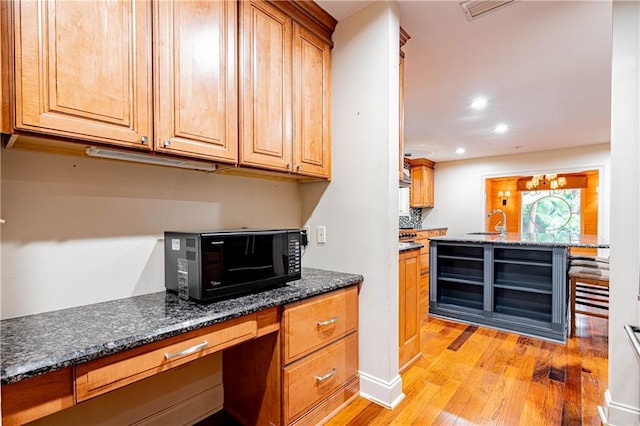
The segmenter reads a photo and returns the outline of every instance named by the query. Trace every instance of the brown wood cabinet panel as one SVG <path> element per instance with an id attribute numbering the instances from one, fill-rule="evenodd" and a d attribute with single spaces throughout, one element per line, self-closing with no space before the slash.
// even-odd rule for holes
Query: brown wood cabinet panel
<path id="1" fill-rule="evenodd" d="M 419 266 L 419 249 L 401 252 L 399 256 L 399 359 L 400 371 L 404 371 L 408 367 L 421 356 L 420 349 L 420 339 L 419 286 L 420 273 Z"/>
<path id="2" fill-rule="evenodd" d="M 287 364 L 300 358 L 327 344 L 336 340 L 347 334 L 357 330 L 358 316 L 358 302 L 357 287 L 348 287 L 350 288 L 335 291 L 327 295 L 318 296 L 303 302 L 286 307 L 283 316 L 284 343 L 283 358 L 283 363 Z"/>
<path id="3" fill-rule="evenodd" d="M 154 147 L 156 151 L 204 158 L 233 163 L 237 162 L 238 139 L 237 134 L 237 88 L 236 57 L 237 1 L 226 0 L 211 2 L 158 1 L 154 3 L 154 36 L 156 52 L 155 84 L 157 95 L 155 99 L 155 128 Z"/>
<path id="4" fill-rule="evenodd" d="M 257 331 L 256 314 L 245 316 L 191 332 L 182 336 L 178 336 L 110 356 L 104 357 L 78 365 L 76 369 L 76 397 L 78 402 L 94 397 L 193 360 L 256 337 Z M 199 350 L 187 351 L 201 346 Z M 173 357 L 166 356 L 172 353 Z"/>
<path id="5" fill-rule="evenodd" d="M 418 159 L 410 160 L 411 169 L 411 181 L 410 204 L 411 207 L 417 207 L 428 208 L 434 206 L 434 163 L 427 159 L 420 158 Z"/>
<path id="6" fill-rule="evenodd" d="M 287 424 L 304 412 L 323 399 L 329 396 L 349 380 L 357 376 L 358 354 L 357 333 L 352 333 L 346 337 L 315 353 L 285 368 L 283 373 L 284 401 L 284 419 Z"/>
<path id="7" fill-rule="evenodd" d="M 240 85 L 240 164 L 290 172 L 292 165 L 291 124 L 292 93 L 291 75 L 292 53 L 292 20 L 279 9 L 265 2 L 255 0 L 240 2 Z"/>
<path id="8" fill-rule="evenodd" d="M 144 1 L 104 1 L 92 2 L 44 0 L 39 2 L 26 0 L 14 2 L 15 63 L 13 69 L 15 76 L 15 129 L 39 132 L 73 138 L 150 149 L 150 143 L 143 144 L 151 135 L 152 110 L 151 51 L 151 3 Z"/>
<path id="9" fill-rule="evenodd" d="M 294 171 L 299 174 L 329 178 L 331 171 L 330 122 L 331 64 L 331 48 L 329 44 L 300 25 L 294 23 L 293 44 L 293 110 L 294 116 L 293 139 L 293 153 Z"/>
<path id="10" fill-rule="evenodd" d="M 223 377 L 230 378 L 224 381 L 224 410 L 244 425 L 281 425 L 281 395 L 282 389 L 281 344 L 280 333 L 274 332 L 226 349 L 223 353 Z"/>
<path id="11" fill-rule="evenodd" d="M 74 402 L 73 383 L 73 369 L 70 367 L 17 382 L 12 384 L 2 385 L 2 424 L 6 426 L 22 425 L 72 406 Z"/>

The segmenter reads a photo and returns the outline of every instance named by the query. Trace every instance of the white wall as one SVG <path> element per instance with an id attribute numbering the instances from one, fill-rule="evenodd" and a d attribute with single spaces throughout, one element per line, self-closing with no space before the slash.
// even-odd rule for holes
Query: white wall
<path id="1" fill-rule="evenodd" d="M 399 28 L 397 3 L 374 2 L 367 7 L 339 23 L 334 34 L 332 109 L 333 171 L 331 184 L 307 184 L 302 186 L 303 219 L 313 229 L 311 244 L 304 257 L 306 265 L 363 274 L 364 281 L 359 298 L 359 367 L 361 375 L 361 395 L 388 407 L 394 406 L 404 397 L 398 370 L 398 255 L 397 249 L 398 206 L 397 166 L 398 162 Z M 327 244 L 317 245 L 314 228 L 319 225 L 327 226 Z"/>
<path id="2" fill-rule="evenodd" d="M 640 359 L 632 351 L 629 340 L 622 329 L 625 324 L 640 324 L 640 308 L 638 300 L 640 276 L 639 268 L 640 252 L 639 246 L 640 236 L 640 175 L 639 171 L 640 157 L 639 137 L 640 139 L 640 2 L 613 1 L 613 45 L 611 167 L 611 274 L 609 332 L 609 373 L 608 400 L 609 423 L 615 425 L 640 424 Z"/>
<path id="3" fill-rule="evenodd" d="M 574 148 L 530 153 L 437 163 L 435 173 L 435 200 L 433 209 L 423 209 L 423 227 L 446 226 L 450 235 L 484 230 L 486 213 L 485 198 L 485 179 L 489 177 L 531 174 L 550 172 L 577 171 L 591 169 L 600 169 L 599 202 L 599 219 L 598 228 L 607 240 L 609 235 L 610 203 L 607 202 L 610 195 L 609 187 L 611 169 L 610 162 L 610 144 L 605 143 Z"/>
<path id="4" fill-rule="evenodd" d="M 15 150 L 3 150 L 1 161 L 2 215 L 7 221 L 2 230 L 1 306 L 3 319 L 164 290 L 163 230 L 212 229 L 242 227 L 299 227 L 301 223 L 299 184 L 263 179 L 225 176 L 194 171 L 112 161 Z"/>

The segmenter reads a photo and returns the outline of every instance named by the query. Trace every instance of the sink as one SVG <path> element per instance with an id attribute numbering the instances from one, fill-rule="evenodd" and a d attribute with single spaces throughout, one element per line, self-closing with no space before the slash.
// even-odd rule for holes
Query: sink
<path id="1" fill-rule="evenodd" d="M 499 232 L 469 232 L 471 233 L 467 233 L 467 235 L 498 235 L 501 233 Z"/>

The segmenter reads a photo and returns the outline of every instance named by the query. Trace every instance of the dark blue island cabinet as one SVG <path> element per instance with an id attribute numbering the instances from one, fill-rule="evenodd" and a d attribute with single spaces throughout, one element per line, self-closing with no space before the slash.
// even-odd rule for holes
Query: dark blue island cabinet
<path id="1" fill-rule="evenodd" d="M 460 321 L 560 342 L 566 342 L 568 318 L 567 262 L 568 256 L 568 247 L 557 247 L 492 243 L 456 242 L 430 240 L 430 261 L 431 267 L 429 305 L 429 315 Z"/>

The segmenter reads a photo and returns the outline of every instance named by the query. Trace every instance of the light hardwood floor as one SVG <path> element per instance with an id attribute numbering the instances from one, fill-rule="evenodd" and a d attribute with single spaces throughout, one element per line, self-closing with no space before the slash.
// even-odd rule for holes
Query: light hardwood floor
<path id="1" fill-rule="evenodd" d="M 578 314 L 576 336 L 563 345 L 509 333 L 432 318 L 424 315 L 421 327 L 421 345 L 423 358 L 402 374 L 405 398 L 393 412 L 360 397 L 329 421 L 328 425 L 462 425 L 466 424 L 513 425 L 600 425 L 596 406 L 601 405 L 607 385 L 608 351 L 607 320 Z M 426 311 L 426 289 L 421 300 Z"/>

